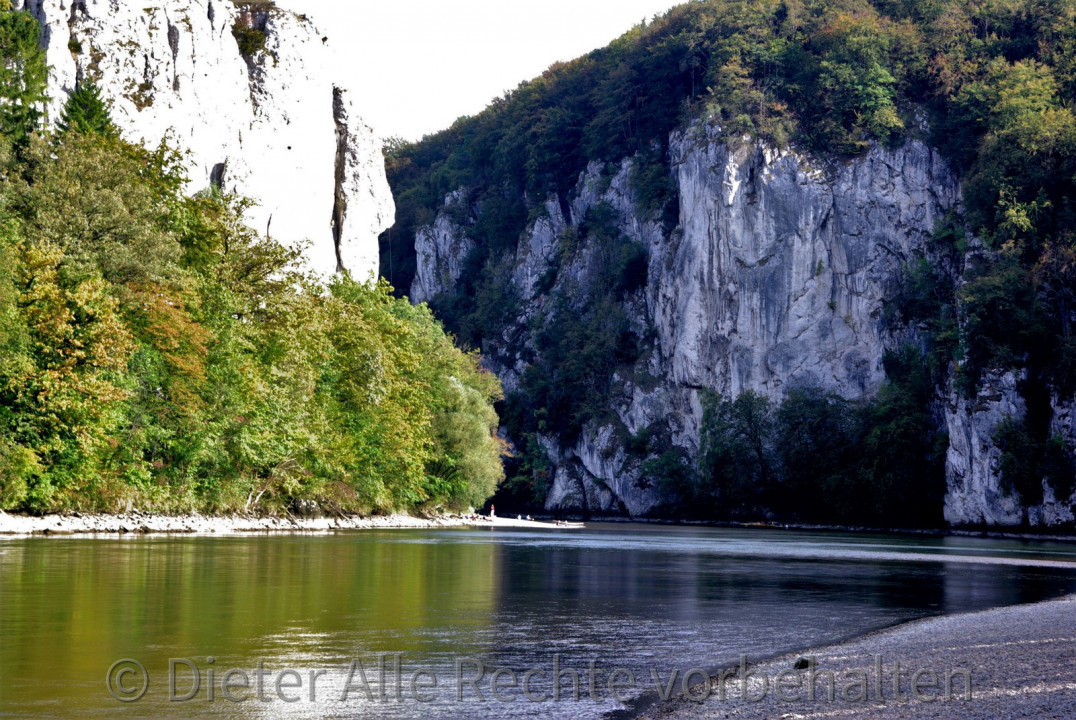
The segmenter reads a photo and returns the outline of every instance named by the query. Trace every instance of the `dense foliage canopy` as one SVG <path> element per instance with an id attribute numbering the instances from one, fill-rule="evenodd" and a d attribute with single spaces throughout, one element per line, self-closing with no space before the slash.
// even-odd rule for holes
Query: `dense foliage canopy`
<path id="1" fill-rule="evenodd" d="M 481 368 L 477 355 L 460 352 L 428 310 L 394 298 L 387 284 L 368 286 L 341 276 L 325 287 L 296 269 L 297 251 L 285 249 L 243 225 L 246 201 L 211 190 L 187 197 L 182 156 L 164 145 L 151 150 L 120 140 L 97 88 L 87 83 L 69 98 L 58 134 L 36 131 L 44 56 L 36 50 L 38 26 L 28 14 L 0 11 L 0 120 L 7 149 L 0 156 L 0 464 L 0 508 L 40 512 L 61 509 L 207 511 L 303 509 L 313 500 L 327 511 L 369 511 L 481 505 L 503 477 L 493 402 L 501 397 L 499 381 Z"/>

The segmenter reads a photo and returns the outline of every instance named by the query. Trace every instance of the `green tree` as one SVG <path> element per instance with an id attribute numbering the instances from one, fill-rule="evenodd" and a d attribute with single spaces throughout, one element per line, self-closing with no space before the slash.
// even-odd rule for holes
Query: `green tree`
<path id="1" fill-rule="evenodd" d="M 750 514 L 759 508 L 759 500 L 772 492 L 774 456 L 773 445 L 774 409 L 770 400 L 752 391 L 747 391 L 731 401 L 711 392 L 703 395 L 703 418 L 700 430 L 699 475 L 697 496 L 722 515 Z"/>
<path id="2" fill-rule="evenodd" d="M 769 500 L 774 506 L 799 519 L 834 523 L 853 522 L 864 507 L 864 490 L 857 472 L 862 450 L 862 427 L 859 416 L 853 404 L 837 395 L 814 388 L 796 388 L 790 392 L 777 410 L 775 427 L 777 454 L 780 460 L 781 482 Z"/>
<path id="3" fill-rule="evenodd" d="M 72 127 L 57 138 L 31 138 L 21 170 L 2 187 L 4 205 L 13 216 L 0 225 L 0 506 L 40 512 L 67 508 L 116 509 L 290 511 L 312 501 L 335 513 L 481 505 L 502 477 L 495 403 L 501 387 L 475 356 L 462 353 L 428 311 L 393 297 L 388 285 L 369 286 L 342 279 L 326 289 L 296 268 L 301 249 L 286 249 L 242 223 L 250 202 L 213 191 L 186 198 L 179 156 L 164 145 L 152 150 Z"/>
<path id="4" fill-rule="evenodd" d="M 68 98 L 57 126 L 63 134 L 72 131 L 85 135 L 97 135 L 108 138 L 118 137 L 118 130 L 111 119 L 109 103 L 101 96 L 99 87 L 90 79 L 79 84 L 73 93 Z"/>
<path id="5" fill-rule="evenodd" d="M 48 73 L 45 52 L 39 45 L 41 31 L 40 24 L 29 12 L 0 9 L 0 98 L 0 134 L 7 138 L 19 154 L 27 147 L 31 134 L 39 128 L 46 96 Z"/>
<path id="6" fill-rule="evenodd" d="M 8 220 L 0 228 L 0 397 L 9 398 L 33 371 L 34 362 L 29 353 L 29 333 L 19 308 L 19 293 L 16 280 L 21 271 L 19 239 L 12 221 Z M 25 500 L 32 479 L 41 469 L 34 449 L 23 444 L 28 438 L 18 436 L 18 430 L 23 419 L 21 412 L 10 403 L 0 403 L 0 509 L 16 507 Z"/>
<path id="7" fill-rule="evenodd" d="M 946 438 L 932 412 L 934 389 L 929 366 L 916 346 L 904 346 L 885 355 L 886 382 L 875 401 L 864 408 L 865 439 L 861 447 L 860 486 L 867 493 L 863 514 L 877 524 L 900 524 L 932 527 L 941 524 L 942 499 L 945 492 L 945 456 Z"/>
<path id="8" fill-rule="evenodd" d="M 29 233 L 62 249 L 68 262 L 98 268 L 107 281 L 122 288 L 129 283 L 179 283 L 181 246 L 167 224 L 179 200 L 179 180 L 171 176 L 172 167 L 162 167 L 160 156 L 119 140 L 70 132 L 56 145 L 38 139 L 26 151 L 30 161 L 27 181 L 15 183 L 12 195 L 13 207 L 23 218 Z"/>
<path id="9" fill-rule="evenodd" d="M 94 272 L 83 272 L 65 265 L 62 251 L 53 245 L 19 242 L 15 287 L 19 293 L 17 302 L 26 338 L 26 353 L 21 360 L 5 363 L 7 374 L 0 393 L 8 422 L 8 446 L 20 445 L 23 467 L 37 470 L 27 480 L 25 505 L 34 511 L 73 506 L 90 493 L 112 436 L 123 419 L 118 411 L 127 394 L 121 381 L 132 346 L 131 339 L 105 281 Z"/>
<path id="10" fill-rule="evenodd" d="M 336 476 L 369 509 L 388 510 L 422 506 L 464 507 L 482 504 L 503 477 L 500 442 L 496 436 L 497 421 L 491 403 L 500 398 L 500 382 L 478 366 L 476 358 L 458 351 L 428 310 L 392 297 L 387 285 L 371 286 L 340 278 L 331 287 L 329 339 L 333 354 L 331 374 L 325 378 L 322 393 L 336 425 L 342 429 L 335 462 Z"/>
<path id="11" fill-rule="evenodd" d="M 1059 100 L 1059 88 L 1051 68 L 1033 60 L 1010 63 L 1003 58 L 995 58 L 989 65 L 985 78 L 964 90 L 961 97 L 966 105 L 974 103 L 974 117 L 985 129 L 976 160 L 969 174 L 967 189 L 971 224 L 999 246 L 1005 243 L 1029 243 L 1028 250 L 1037 250 L 1045 237 L 1055 229 L 1052 209 L 1063 210 L 1073 189 L 1073 174 L 1076 169 L 1076 117 L 1069 106 Z"/>

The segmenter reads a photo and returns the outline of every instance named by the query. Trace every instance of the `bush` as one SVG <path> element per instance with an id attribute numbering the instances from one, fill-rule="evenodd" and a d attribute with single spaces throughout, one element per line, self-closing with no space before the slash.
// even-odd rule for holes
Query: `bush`
<path id="1" fill-rule="evenodd" d="M 232 26 L 232 34 L 236 41 L 241 55 L 248 60 L 265 51 L 267 40 L 267 34 L 264 28 L 257 27 L 249 15 L 240 15 Z"/>

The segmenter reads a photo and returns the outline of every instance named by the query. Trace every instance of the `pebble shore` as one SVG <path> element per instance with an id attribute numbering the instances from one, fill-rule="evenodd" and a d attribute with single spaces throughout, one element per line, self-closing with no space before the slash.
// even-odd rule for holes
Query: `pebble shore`
<path id="1" fill-rule="evenodd" d="M 681 699 L 665 703 L 655 702 L 636 717 L 667 720 L 816 720 L 846 718 L 857 720 L 993 720 L 1016 718 L 1069 720 L 1076 717 L 1076 595 L 1059 600 L 917 621 L 835 645 L 776 658 L 753 666 L 758 675 L 749 674 L 746 700 L 739 680 L 725 679 L 725 700 L 718 695 L 716 678 L 711 680 L 712 696 L 702 703 Z M 797 696 L 796 701 L 779 699 L 772 682 L 785 670 L 785 697 Z M 897 662 L 906 671 L 895 694 L 893 676 Z M 807 699 L 808 673 L 815 672 L 815 700 Z M 860 699 L 858 673 L 867 678 L 867 699 Z M 829 670 L 837 680 L 834 701 L 828 697 Z M 951 673 L 951 699 L 945 699 L 946 674 Z M 921 671 L 917 698 L 910 682 Z M 707 689 L 700 683 L 693 691 L 701 698 Z M 965 671 L 971 681 L 970 700 L 966 694 Z M 800 691 L 790 691 L 798 675 Z M 763 696 L 763 683 L 769 681 L 769 691 Z M 883 673 L 878 676 L 879 657 Z"/>
<path id="2" fill-rule="evenodd" d="M 178 516 L 169 516 L 134 512 L 129 514 L 109 515 L 71 513 L 59 515 L 31 516 L 0 512 L 0 536 L 57 536 L 119 534 L 172 534 L 227 535 L 251 533 L 311 533 L 358 530 L 462 528 L 460 527 L 562 529 L 574 526 L 480 515 L 448 515 L 426 518 L 398 515 L 360 517 L 356 516 L 308 518 L 246 515 L 210 516 L 197 514 Z"/>

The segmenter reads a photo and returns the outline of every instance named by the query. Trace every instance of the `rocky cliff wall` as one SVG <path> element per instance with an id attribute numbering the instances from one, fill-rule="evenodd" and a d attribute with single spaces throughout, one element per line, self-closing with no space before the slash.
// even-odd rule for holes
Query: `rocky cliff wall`
<path id="1" fill-rule="evenodd" d="M 588 253 L 566 253 L 561 246 L 599 203 L 613 208 L 619 232 L 648 251 L 646 287 L 624 301 L 641 336 L 651 338 L 635 368 L 613 376 L 609 420 L 589 422 L 573 447 L 562 447 L 552 436 L 541 439 L 554 471 L 546 508 L 646 514 L 662 503 L 663 489 L 643 475 L 643 459 L 627 450 L 628 439 L 644 431 L 696 455 L 702 413 L 700 391 L 711 388 L 730 398 L 750 389 L 778 401 L 797 384 L 819 387 L 854 399 L 874 396 L 884 379 L 883 357 L 886 350 L 915 337 L 914 330 L 891 324 L 885 309 L 909 261 L 930 257 L 930 240 L 939 221 L 960 205 L 961 183 L 934 150 L 917 139 L 891 150 L 875 145 L 864 156 L 845 162 L 825 162 L 791 149 L 779 150 L 746 138 L 731 141 L 718 129 L 700 123 L 670 138 L 670 160 L 680 202 L 675 230 L 642 210 L 631 183 L 632 160 L 611 169 L 595 162 L 581 177 L 568 202 L 548 198 L 520 240 L 510 275 L 521 305 L 515 326 L 485 349 L 509 391 L 519 386 L 533 353 L 532 320 L 550 313 L 555 295 L 578 295 L 599 259 Z M 1044 506 L 1027 509 L 1000 488 L 993 432 L 1001 418 L 1024 412 L 1011 378 L 988 378 L 977 398 L 938 397 L 949 431 L 947 520 L 958 525 L 1071 522 L 1071 500 L 1056 502 L 1048 492 Z M 426 301 L 457 282 L 472 244 L 460 223 L 462 195 L 456 192 L 436 221 L 416 234 L 418 268 L 412 298 Z M 1072 438 L 1072 410 L 1057 409 L 1055 424 Z M 553 288 L 542 281 L 561 262 Z"/>
<path id="2" fill-rule="evenodd" d="M 371 129 L 362 122 L 342 81 L 343 69 L 333 67 L 331 40 L 307 17 L 283 2 L 236 3 L 229 0 L 160 0 L 152 4 L 123 0 L 23 0 L 21 5 L 41 20 L 50 69 L 48 119 L 55 123 L 68 94 L 85 78 L 95 80 L 112 103 L 114 119 L 127 139 L 155 144 L 165 137 L 190 154 L 190 190 L 196 191 L 216 184 L 254 199 L 259 205 L 250 212 L 251 226 L 291 246 L 308 240 L 307 266 L 325 276 L 344 268 L 360 279 L 377 273 L 377 235 L 392 223 L 394 210 L 378 142 Z M 233 31 L 237 27 L 248 30 L 253 41 L 242 53 Z"/>

